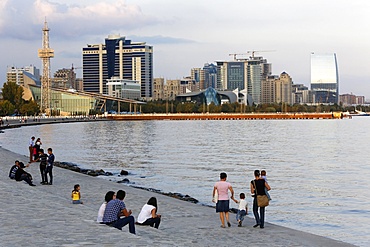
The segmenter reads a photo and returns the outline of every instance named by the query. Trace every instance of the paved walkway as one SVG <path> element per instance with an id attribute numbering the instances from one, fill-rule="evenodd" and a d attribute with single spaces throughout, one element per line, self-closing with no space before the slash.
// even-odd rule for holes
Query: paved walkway
<path id="1" fill-rule="evenodd" d="M 54 184 L 50 186 L 40 185 L 40 176 L 38 170 L 38 164 L 33 164 L 27 169 L 33 176 L 36 187 L 32 187 L 23 182 L 18 182 L 8 179 L 8 171 L 17 159 L 27 164 L 27 157 L 13 153 L 0 147 L 0 214 L 1 218 L 0 231 L 0 246 L 145 246 L 306 246 L 354 246 L 349 244 L 275 225 L 266 223 L 264 229 L 254 229 L 252 217 L 246 217 L 243 227 L 237 227 L 235 216 L 231 214 L 232 227 L 224 229 L 220 227 L 219 217 L 212 208 L 194 204 L 143 190 L 137 189 L 103 179 L 89 176 L 56 167 L 54 169 Z M 162 221 L 158 230 L 147 226 L 136 226 L 137 235 L 129 234 L 127 225 L 121 231 L 95 222 L 98 209 L 103 201 L 106 192 L 110 190 L 116 191 L 120 189 L 126 190 L 127 195 L 125 200 L 127 208 L 132 210 L 136 219 L 141 208 L 151 196 L 157 196 L 159 212 L 162 216 Z M 77 183 L 81 185 L 81 192 L 83 205 L 72 205 L 70 197 L 73 185 Z"/>

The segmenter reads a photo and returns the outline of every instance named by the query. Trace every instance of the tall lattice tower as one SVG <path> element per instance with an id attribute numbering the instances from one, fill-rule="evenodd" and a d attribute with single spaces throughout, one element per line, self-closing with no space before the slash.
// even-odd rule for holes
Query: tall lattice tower
<path id="1" fill-rule="evenodd" d="M 42 60 L 43 73 L 41 81 L 41 108 L 42 112 L 50 113 L 51 101 L 51 91 L 50 68 L 50 58 L 54 57 L 54 50 L 49 47 L 49 28 L 48 28 L 46 20 L 45 20 L 43 29 L 41 30 L 43 31 L 42 48 L 38 50 L 38 55 Z"/>

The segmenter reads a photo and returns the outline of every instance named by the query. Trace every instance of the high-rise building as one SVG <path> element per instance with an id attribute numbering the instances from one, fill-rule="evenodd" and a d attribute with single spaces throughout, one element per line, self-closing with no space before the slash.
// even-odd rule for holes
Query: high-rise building
<path id="1" fill-rule="evenodd" d="M 268 61 L 262 57 L 255 57 L 253 56 L 248 59 L 237 59 L 233 61 L 217 61 L 217 89 L 222 90 L 233 90 L 237 89 L 242 90 L 247 89 L 247 94 L 252 97 L 254 103 L 259 104 L 261 100 L 262 80 L 266 78 L 271 74 L 271 64 L 266 62 Z"/>
<path id="2" fill-rule="evenodd" d="M 279 77 L 275 81 L 275 101 L 273 102 L 280 103 L 284 103 L 291 104 L 293 103 L 292 96 L 292 79 L 286 72 L 282 72 Z"/>
<path id="3" fill-rule="evenodd" d="M 153 89 L 153 47 L 148 45 L 144 42 L 134 42 L 118 35 L 109 35 L 104 44 L 87 45 L 82 51 L 83 55 L 83 83 L 85 91 L 106 94 L 107 90 L 106 84 L 108 79 L 115 77 L 119 79 L 124 79 L 138 81 L 141 88 L 141 98 L 148 98 L 152 97 Z"/>
<path id="4" fill-rule="evenodd" d="M 164 99 L 164 87 L 165 83 L 164 82 L 164 78 L 162 77 L 160 78 L 154 78 L 153 85 L 153 100 L 160 100 Z"/>
<path id="5" fill-rule="evenodd" d="M 35 79 L 36 83 L 40 84 L 40 71 L 35 66 L 31 65 L 30 66 L 26 66 L 22 68 L 17 68 L 13 66 L 7 68 L 7 82 L 13 82 L 17 84 L 18 85 L 24 85 L 25 83 L 25 76 L 32 77 Z"/>
<path id="6" fill-rule="evenodd" d="M 321 54 L 311 53 L 311 90 L 315 91 L 316 97 L 315 95 L 316 103 L 339 103 L 339 84 L 337 60 L 335 53 L 327 53 Z"/>
<path id="7" fill-rule="evenodd" d="M 211 64 L 206 63 L 203 68 L 204 80 L 204 85 L 200 84 L 201 89 L 206 89 L 210 87 L 215 88 L 216 88 L 217 82 L 217 67 L 216 65 L 211 63 Z"/>

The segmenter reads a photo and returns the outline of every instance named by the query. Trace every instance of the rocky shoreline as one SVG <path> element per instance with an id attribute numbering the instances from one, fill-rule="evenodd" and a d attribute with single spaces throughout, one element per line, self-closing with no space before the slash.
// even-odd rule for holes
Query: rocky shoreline
<path id="1" fill-rule="evenodd" d="M 95 177 L 100 176 L 114 176 L 114 174 L 110 172 L 107 172 L 102 169 L 98 170 L 81 168 L 76 164 L 69 162 L 60 162 L 56 161 L 54 164 L 55 166 L 73 171 Z M 196 204 L 200 202 L 196 199 L 188 195 L 184 195 L 180 193 L 164 192 L 160 190 L 152 188 L 148 188 L 139 186 L 135 186 L 133 182 L 132 184 L 128 178 L 124 178 L 121 180 L 117 181 L 117 183 L 124 183 L 129 185 L 132 187 L 148 191 L 153 192 L 167 196 L 181 200 L 186 201 Z M 121 170 L 119 175 L 117 176 L 127 176 L 131 173 L 125 170 Z M 232 211 L 234 211 L 233 208 Z"/>

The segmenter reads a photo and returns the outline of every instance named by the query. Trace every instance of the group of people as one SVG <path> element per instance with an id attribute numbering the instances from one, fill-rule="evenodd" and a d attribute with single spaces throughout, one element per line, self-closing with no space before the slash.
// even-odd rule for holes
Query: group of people
<path id="1" fill-rule="evenodd" d="M 28 166 L 32 163 L 35 162 L 40 162 L 39 169 L 40 169 L 41 179 L 41 184 L 44 185 L 52 185 L 53 183 L 53 167 L 55 159 L 52 148 L 48 148 L 47 151 L 47 155 L 41 147 L 42 143 L 40 138 L 36 139 L 33 135 L 29 142 L 29 154 L 30 158 Z M 49 181 L 48 178 L 48 174 L 49 176 Z"/>
<path id="2" fill-rule="evenodd" d="M 23 162 L 16 160 L 14 165 L 11 168 L 9 174 L 9 178 L 14 179 L 17 181 L 23 181 L 27 182 L 30 186 L 34 186 L 32 175 L 24 170 L 27 166 L 28 168 L 32 162 L 40 162 L 41 184 L 44 185 L 53 185 L 53 174 L 52 172 L 55 159 L 52 148 L 47 148 L 47 154 L 44 153 L 44 151 L 41 147 L 42 143 L 40 138 L 36 138 L 32 136 L 29 143 L 29 153 L 30 151 L 29 163 L 25 166 Z M 47 178 L 49 174 L 49 179 Z"/>
<path id="3" fill-rule="evenodd" d="M 245 217 L 248 213 L 248 204 L 245 198 L 245 194 L 240 192 L 240 200 L 234 199 L 234 191 L 230 183 L 226 181 L 227 179 L 227 174 L 223 172 L 220 175 L 220 181 L 216 182 L 213 189 L 213 201 L 216 202 L 216 212 L 219 213 L 222 228 L 225 228 L 225 220 L 229 228 L 231 224 L 229 220 L 229 190 L 231 194 L 231 198 L 234 202 L 238 204 L 238 210 L 236 215 L 236 219 L 240 228 Z M 271 188 L 267 181 L 266 174 L 265 170 L 260 171 L 255 169 L 254 174 L 255 179 L 250 182 L 250 192 L 253 198 L 253 212 L 255 219 L 256 223 L 253 227 L 255 228 L 259 226 L 262 230 L 264 228 L 265 212 L 265 207 L 259 207 L 257 201 L 257 196 L 261 196 L 266 195 L 270 201 L 271 198 L 268 192 Z"/>
<path id="4" fill-rule="evenodd" d="M 118 190 L 116 194 L 114 191 L 108 191 L 105 196 L 105 200 L 99 209 L 97 218 L 97 222 L 103 224 L 122 230 L 123 227 L 128 224 L 129 226 L 129 232 L 136 235 L 135 224 L 142 225 L 149 225 L 158 229 L 161 221 L 161 215 L 157 213 L 158 209 L 157 200 L 155 197 L 151 197 L 148 201 L 142 208 L 139 214 L 136 222 L 131 210 L 127 210 L 124 200 L 126 192 L 122 190 Z"/>

